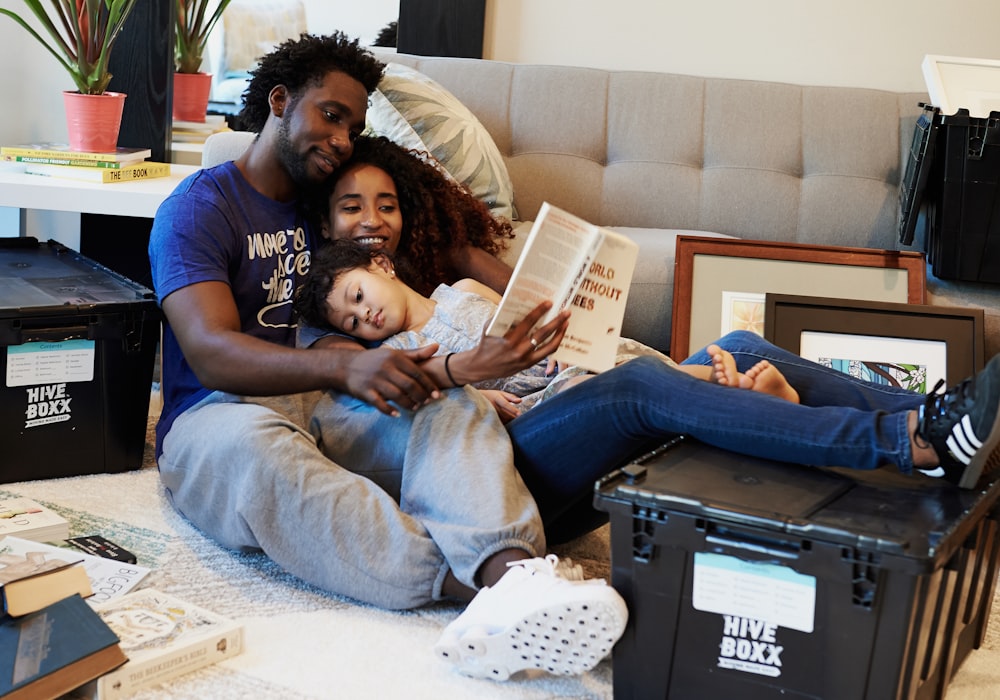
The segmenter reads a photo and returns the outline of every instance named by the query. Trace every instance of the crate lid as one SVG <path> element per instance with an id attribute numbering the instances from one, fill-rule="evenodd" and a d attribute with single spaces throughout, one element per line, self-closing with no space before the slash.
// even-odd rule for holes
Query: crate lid
<path id="1" fill-rule="evenodd" d="M 19 314 L 46 309 L 88 308 L 113 304 L 128 304 L 138 302 L 156 302 L 153 291 L 54 241 L 40 242 L 34 238 L 0 238 L 0 312 L 12 310 Z"/>
<path id="2" fill-rule="evenodd" d="M 936 479 L 920 476 L 904 476 L 894 466 L 876 470 L 829 469 L 758 459 L 712 447 L 689 438 L 679 438 L 604 477 L 595 487 L 595 506 L 611 511 L 613 503 L 628 502 L 635 508 L 657 509 L 669 517 L 671 512 L 692 514 L 732 525 L 751 527 L 864 549 L 922 559 L 929 563 L 950 555 L 974 525 L 1000 498 L 1000 479 L 981 490 L 962 490 Z"/>

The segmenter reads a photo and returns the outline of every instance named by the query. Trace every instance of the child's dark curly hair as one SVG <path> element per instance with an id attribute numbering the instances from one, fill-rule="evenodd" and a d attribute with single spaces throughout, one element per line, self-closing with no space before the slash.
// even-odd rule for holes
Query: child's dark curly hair
<path id="1" fill-rule="evenodd" d="M 322 243 L 313 253 L 308 273 L 296 288 L 293 303 L 293 307 L 299 321 L 315 328 L 331 328 L 327 318 L 327 298 L 338 278 L 343 274 L 352 270 L 369 267 L 376 257 L 383 256 L 392 259 L 387 253 L 371 249 L 351 240 L 342 239 Z"/>
<path id="2" fill-rule="evenodd" d="M 393 256 L 397 265 L 397 272 L 414 290 L 429 296 L 439 284 L 457 282 L 457 273 L 451 268 L 449 253 L 471 244 L 495 256 L 505 248 L 507 239 L 513 238 L 511 223 L 494 217 L 488 207 L 465 187 L 450 178 L 429 154 L 407 150 L 384 137 L 362 137 L 357 138 L 348 167 L 360 163 L 373 165 L 388 173 L 396 185 L 403 225 L 399 245 Z M 339 177 L 347 168 L 341 168 L 328 182 L 319 204 L 323 217 L 329 217 L 328 201 Z"/>
<path id="3" fill-rule="evenodd" d="M 326 36 L 303 34 L 297 39 L 288 39 L 262 58 L 256 68 L 251 71 L 251 80 L 243 95 L 244 106 L 239 115 L 248 130 L 260 133 L 270 112 L 269 93 L 277 85 L 285 85 L 293 99 L 306 87 L 320 84 L 327 74 L 334 71 L 342 72 L 362 83 L 369 94 L 377 87 L 385 66 L 366 50 L 360 47 L 357 39 L 350 40 L 344 33 L 338 31 Z"/>

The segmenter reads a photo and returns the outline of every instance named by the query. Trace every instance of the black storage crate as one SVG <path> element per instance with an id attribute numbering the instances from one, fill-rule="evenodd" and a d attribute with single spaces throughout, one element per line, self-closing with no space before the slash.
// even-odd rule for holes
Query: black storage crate
<path id="1" fill-rule="evenodd" d="M 941 279 L 1000 283 L 1000 113 L 994 112 L 988 117 L 971 117 L 966 109 L 952 115 L 942 115 L 936 107 L 926 106 L 917 121 L 905 171 L 900 185 L 898 218 L 900 243 L 910 245 L 918 228 L 924 232 L 924 246 L 933 274 Z"/>
<path id="2" fill-rule="evenodd" d="M 612 556 L 612 583 L 629 604 L 630 620 L 613 653 L 614 699 L 699 698 L 869 700 L 941 698 L 962 660 L 983 641 L 997 575 L 1000 480 L 969 491 L 923 476 L 902 476 L 894 467 L 873 471 L 816 468 L 756 460 L 681 438 L 612 473 L 596 485 L 595 506 L 609 513 Z"/>
<path id="3" fill-rule="evenodd" d="M 1 238 L 0 247 L 0 370 L 4 381 L 0 389 L 0 483 L 104 472 L 118 472 L 139 468 L 142 464 L 155 353 L 159 337 L 160 315 L 153 292 L 52 240 L 44 244 L 33 238 Z"/>

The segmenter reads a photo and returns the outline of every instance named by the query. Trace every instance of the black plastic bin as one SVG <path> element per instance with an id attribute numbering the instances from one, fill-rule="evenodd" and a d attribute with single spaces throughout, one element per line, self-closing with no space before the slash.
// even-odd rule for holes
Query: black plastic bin
<path id="1" fill-rule="evenodd" d="M 142 465 L 152 378 L 161 317 L 152 291 L 51 240 L 45 244 L 33 238 L 0 238 L 0 396 L 0 483 L 135 469 Z"/>
<path id="2" fill-rule="evenodd" d="M 924 105 L 924 110 L 917 121 L 899 194 L 899 239 L 902 244 L 911 245 L 918 229 L 924 233 L 924 247 L 934 275 L 941 279 L 994 283 L 1000 283 L 1000 113 L 993 111 L 989 117 L 971 117 L 964 108 L 954 115 L 942 115 L 936 107 Z"/>
<path id="3" fill-rule="evenodd" d="M 997 575 L 1000 480 L 973 490 L 962 490 L 926 476 L 902 476 L 894 467 L 871 471 L 815 468 L 748 458 L 682 438 L 610 474 L 595 486 L 595 507 L 609 513 L 612 557 L 612 583 L 629 604 L 630 620 L 613 653 L 614 700 L 676 698 L 873 700 L 941 698 L 962 661 L 983 641 Z"/>

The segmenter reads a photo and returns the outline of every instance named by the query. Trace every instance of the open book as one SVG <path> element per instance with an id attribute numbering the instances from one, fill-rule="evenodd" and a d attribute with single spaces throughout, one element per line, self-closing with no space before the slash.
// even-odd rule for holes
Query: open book
<path id="1" fill-rule="evenodd" d="M 614 366 L 628 292 L 638 253 L 638 245 L 630 239 L 609 229 L 596 226 L 546 202 L 542 206 L 530 232 L 498 309 L 487 329 L 487 335 L 502 336 L 543 300 L 552 300 L 552 310 L 537 325 L 543 325 L 564 308 L 572 312 L 566 336 L 553 356 L 563 365 L 577 365 L 595 372 L 601 372 Z"/>

